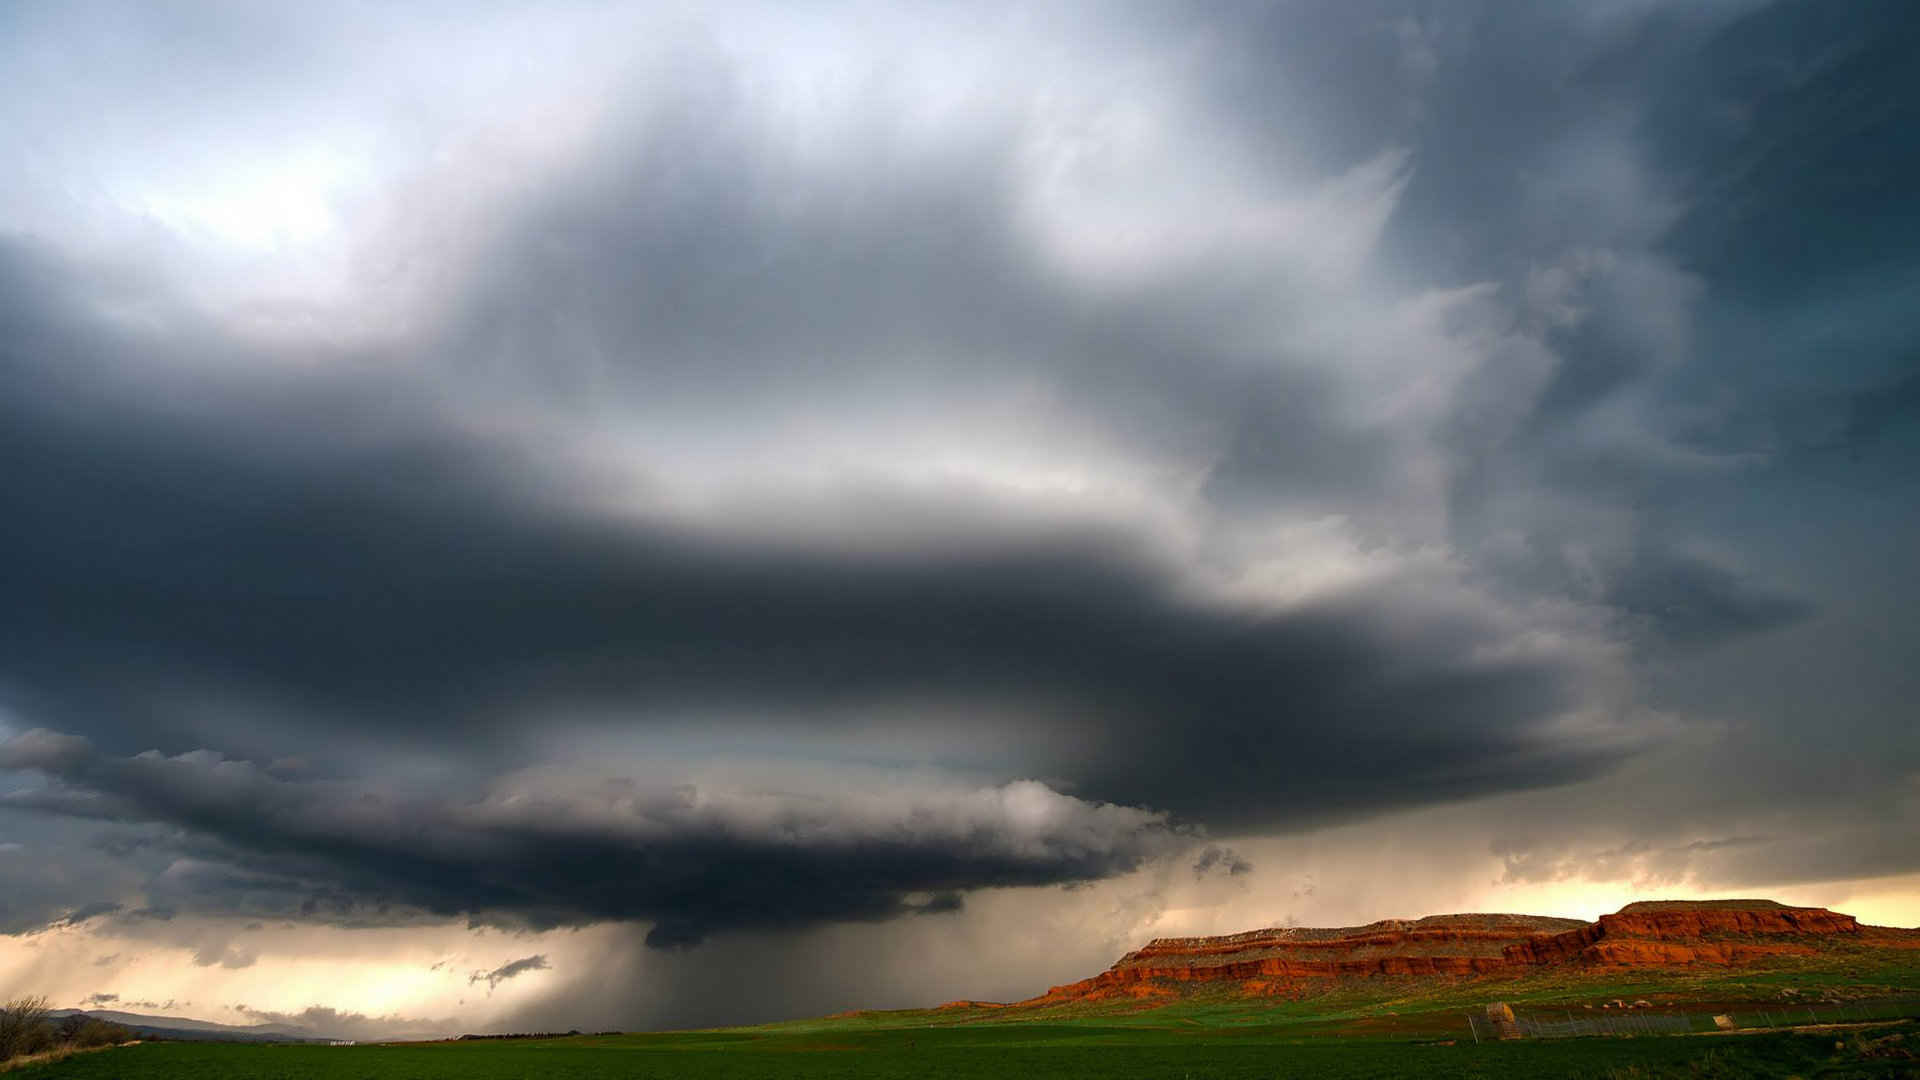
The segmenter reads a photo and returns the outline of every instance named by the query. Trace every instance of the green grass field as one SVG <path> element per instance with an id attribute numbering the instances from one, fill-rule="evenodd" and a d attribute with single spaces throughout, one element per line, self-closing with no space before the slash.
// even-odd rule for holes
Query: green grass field
<path id="1" fill-rule="evenodd" d="M 1197 1029 L 1032 1024 L 785 1034 L 750 1031 L 570 1038 L 557 1040 L 338 1047 L 186 1043 L 145 1044 L 89 1054 L 17 1073 L 24 1080 L 135 1078 L 158 1080 L 386 1080 L 645 1077 L 650 1078 L 975 1078 L 1117 1078 L 1432 1077 L 1455 1078 L 1555 1077 L 1920 1077 L 1920 1062 L 1872 1055 L 1873 1047 L 1854 1034 L 1772 1034 L 1732 1037 L 1672 1037 L 1439 1045 L 1383 1038 L 1294 1038 L 1281 1028 Z"/>

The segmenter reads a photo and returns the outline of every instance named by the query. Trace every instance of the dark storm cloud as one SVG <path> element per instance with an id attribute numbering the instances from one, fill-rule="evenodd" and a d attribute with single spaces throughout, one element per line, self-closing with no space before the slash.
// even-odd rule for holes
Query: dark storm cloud
<path id="1" fill-rule="evenodd" d="M 1725 28 L 1669 77 L 1662 112 L 1649 116 L 1649 132 L 1663 158 L 1688 181 L 1688 208 L 1668 242 L 1694 268 L 1743 301 L 1800 304 L 1811 294 L 1826 302 L 1844 302 L 1844 292 L 1872 291 L 1913 275 L 1909 254 L 1920 234 L 1908 195 L 1912 178 L 1920 169 L 1920 151 L 1906 135 L 1920 118 L 1920 78 L 1910 61 L 1920 30 L 1910 8 L 1896 0 L 1871 0 L 1848 6 L 1841 19 L 1815 0 L 1792 0 L 1767 6 Z"/>
<path id="2" fill-rule="evenodd" d="M 70 912 L 55 925 L 76 926 L 94 918 L 115 913 L 122 909 L 122 905 L 112 902 L 101 901 L 85 905 Z"/>
<path id="3" fill-rule="evenodd" d="M 85 928 L 99 926 L 101 917 L 128 918 L 120 899 L 137 896 L 144 882 L 161 867 L 148 860 L 119 858 L 89 847 L 88 840 L 98 826 L 82 819 L 64 819 L 0 812 L 10 834 L 31 837 L 32 843 L 13 850 L 0 850 L 0 873 L 7 885 L 0 893 L 0 934 L 19 934 L 56 926 Z"/>
<path id="4" fill-rule="evenodd" d="M 957 892 L 943 892 L 935 895 L 915 907 L 914 915 L 938 915 L 959 912 L 965 908 L 964 896 Z"/>
<path id="5" fill-rule="evenodd" d="M 1801 599 L 1754 586 L 1721 567 L 1671 552 L 1652 552 L 1635 559 L 1626 570 L 1614 578 L 1609 599 L 1623 612 L 1647 622 L 1661 645 L 1705 644 L 1789 625 L 1811 615 L 1810 605 Z"/>
<path id="6" fill-rule="evenodd" d="M 481 798 L 453 799 L 397 795 L 335 782 L 283 780 L 253 765 L 201 751 L 170 758 L 151 752 L 124 759 L 74 749 L 71 741 L 35 730 L 4 744 L 7 767 L 40 771 L 53 782 L 0 797 L 0 806 L 122 822 L 165 822 L 195 836 L 147 890 L 209 913 L 297 917 L 351 924 L 380 924 L 456 915 L 538 928 L 611 919 L 651 919 L 650 945 L 690 946 L 716 930 L 791 926 L 953 910 L 952 890 L 1096 880 L 1132 870 L 1145 860 L 1191 846 L 1192 836 L 1168 825 L 1163 815 L 1071 799 L 1030 781 L 995 789 L 802 794 L 674 785 L 656 788 L 617 778 L 597 783 L 524 777 Z M 196 964 L 247 967 L 255 954 L 218 944 L 201 949 Z"/>
<path id="7" fill-rule="evenodd" d="M 443 740 L 451 730 L 486 736 L 482 746 L 513 746 L 526 709 L 618 703 L 624 711 L 703 705 L 800 710 L 906 696 L 1064 703 L 1076 747 L 1071 756 L 1009 750 L 1093 796 L 1227 825 L 1563 781 L 1605 765 L 1615 747 L 1542 743 L 1532 726 L 1577 704 L 1587 663 L 1579 655 L 1473 660 L 1502 631 L 1475 609 L 1420 614 L 1416 584 L 1284 614 L 1227 611 L 1182 597 L 1173 570 L 1137 539 L 1108 527 L 1063 526 L 943 543 L 889 556 L 782 548 L 778 537 L 723 543 L 668 526 L 614 526 L 546 509 L 503 477 L 474 464 L 515 452 L 435 430 L 426 415 L 400 436 L 384 430 L 376 390 L 323 382 L 221 407 L 232 384 L 211 384 L 185 417 L 161 415 L 97 391 L 85 409 L 16 412 L 4 438 L 15 463 L 4 499 L 22 525 L 3 540 L 5 564 L 22 568 L 1 624 L 23 705 L 121 749 L 222 738 L 221 748 L 266 755 L 298 741 L 208 729 L 169 703 L 218 693 L 390 739 Z M 15 312 L 11 369 L 29 389 L 61 378 L 43 367 L 57 358 L 72 367 L 137 344 L 47 317 L 62 306 L 45 296 Z M 16 250 L 9 269 L 46 287 L 51 272 Z M 903 510 L 963 517 L 977 508 L 917 500 Z M 1355 783 L 1383 764 L 1399 778 L 1390 790 Z M 324 438 L 328 423 L 350 426 L 345 448 Z M 1390 633 L 1377 625 L 1381 611 L 1404 606 Z M 136 731 L 116 730 L 110 716 L 139 717 Z M 272 416 L 278 443 L 259 443 Z"/>

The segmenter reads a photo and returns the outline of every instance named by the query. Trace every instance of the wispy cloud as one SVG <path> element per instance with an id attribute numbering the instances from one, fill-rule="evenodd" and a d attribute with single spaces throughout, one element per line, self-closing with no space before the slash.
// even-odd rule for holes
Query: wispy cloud
<path id="1" fill-rule="evenodd" d="M 485 982 L 490 992 L 501 982 L 515 978 L 526 972 L 550 970 L 550 966 L 545 956 L 537 954 L 514 960 L 489 971 L 475 971 L 468 979 L 469 984 Z"/>

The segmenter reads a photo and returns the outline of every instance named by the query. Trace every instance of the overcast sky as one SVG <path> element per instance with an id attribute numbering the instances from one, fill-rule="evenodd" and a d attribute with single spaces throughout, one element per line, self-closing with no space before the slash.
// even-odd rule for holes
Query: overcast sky
<path id="1" fill-rule="evenodd" d="M 1760 893 L 1906 925 L 1920 922 L 1920 578 L 1912 570 L 1920 511 L 1920 17 L 1905 0 L 1671 0 L 1192 4 L 320 5 L 61 1 L 0 6 L 0 992 L 237 1022 L 298 1015 L 346 1033 L 705 1024 L 1040 993 L 1154 936 L 1491 908 L 1588 917 L 1637 897 Z"/>

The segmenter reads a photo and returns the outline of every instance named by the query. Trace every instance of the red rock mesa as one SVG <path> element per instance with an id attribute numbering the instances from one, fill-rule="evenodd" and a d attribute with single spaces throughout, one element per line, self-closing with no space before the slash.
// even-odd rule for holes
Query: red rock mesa
<path id="1" fill-rule="evenodd" d="M 1183 983 L 1230 983 L 1248 994 L 1311 993 L 1327 980 L 1346 977 L 1461 976 L 1522 973 L 1550 964 L 1605 968 L 1745 963 L 1785 955 L 1814 953 L 1820 940 L 1863 933 L 1854 917 L 1818 908 L 1791 907 L 1764 900 L 1637 902 L 1591 923 L 1552 917 L 1503 914 L 1436 915 L 1414 920 L 1388 920 L 1350 928 L 1271 928 L 1218 937 L 1159 939 L 1122 957 L 1112 968 L 1092 978 L 1054 988 L 1030 1003 L 1172 996 Z"/>

